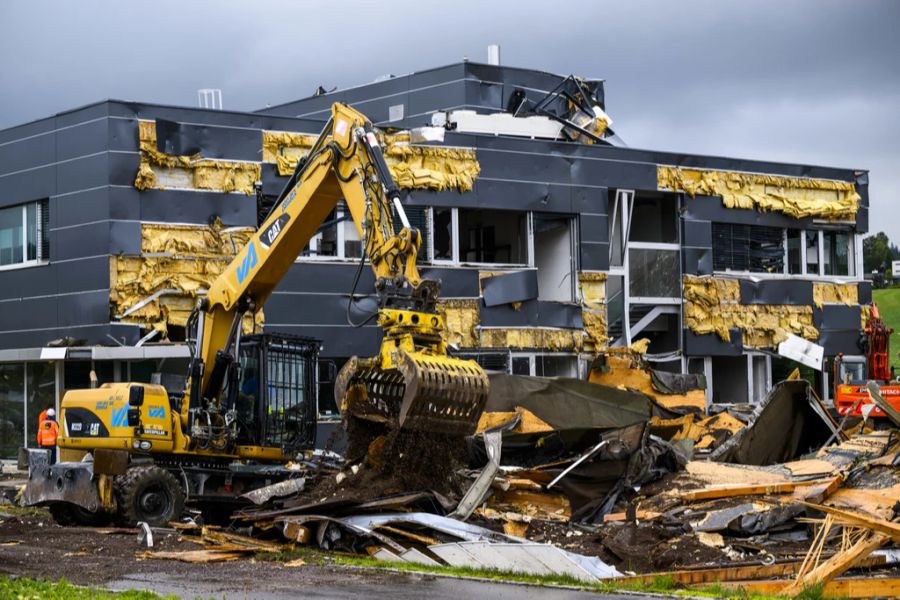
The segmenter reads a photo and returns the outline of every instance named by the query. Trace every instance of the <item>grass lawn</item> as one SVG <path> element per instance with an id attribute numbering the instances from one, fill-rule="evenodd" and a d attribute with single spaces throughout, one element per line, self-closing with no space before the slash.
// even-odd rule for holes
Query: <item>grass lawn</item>
<path id="1" fill-rule="evenodd" d="M 178 600 L 173 596 L 161 596 L 152 592 L 132 590 L 121 592 L 110 592 L 94 588 L 75 586 L 64 581 L 54 582 L 24 578 L 10 578 L 0 577 L 0 598 L 10 598 L 20 600 L 161 600 Z"/>
<path id="2" fill-rule="evenodd" d="M 900 350 L 900 287 L 889 288 L 873 290 L 873 299 L 878 306 L 881 317 L 885 321 L 886 326 L 895 330 L 890 339 L 890 357 L 891 365 L 900 368 L 900 356 L 897 355 Z"/>

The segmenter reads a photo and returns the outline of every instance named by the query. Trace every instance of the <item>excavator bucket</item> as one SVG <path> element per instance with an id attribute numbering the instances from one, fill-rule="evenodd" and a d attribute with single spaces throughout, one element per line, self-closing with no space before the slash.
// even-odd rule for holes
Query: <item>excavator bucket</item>
<path id="1" fill-rule="evenodd" d="M 344 412 L 358 418 L 397 426 L 401 429 L 468 436 L 474 432 L 486 401 L 488 390 L 488 377 L 475 361 L 425 354 L 400 351 L 395 368 L 383 369 L 378 359 L 361 360 L 354 356 L 342 369 L 336 380 L 335 397 Z"/>

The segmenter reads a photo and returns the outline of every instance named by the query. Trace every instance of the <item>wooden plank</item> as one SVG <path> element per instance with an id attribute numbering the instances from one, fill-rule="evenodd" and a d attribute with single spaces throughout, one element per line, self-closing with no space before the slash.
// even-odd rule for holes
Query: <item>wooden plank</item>
<path id="1" fill-rule="evenodd" d="M 627 513 L 623 511 L 624 512 L 608 513 L 603 517 L 603 523 L 627 521 Z M 639 521 L 651 520 L 657 518 L 661 513 L 652 511 L 638 510 L 636 513 L 636 519 Z"/>
<path id="2" fill-rule="evenodd" d="M 896 541 L 900 541 L 900 523 L 897 523 L 877 518 L 863 514 L 828 506 L 803 502 L 808 506 L 815 509 L 834 516 L 837 520 L 854 525 L 854 526 L 866 528 L 885 535 Z"/>
<path id="3" fill-rule="evenodd" d="M 828 485 L 833 483 L 833 478 L 795 482 L 790 482 L 767 484 L 734 485 L 710 487 L 679 493 L 678 498 L 689 501 L 715 499 L 749 495 L 757 495 L 780 494 L 793 492 L 798 488 L 820 485 L 824 484 Z"/>
<path id="4" fill-rule="evenodd" d="M 831 597 L 860 598 L 871 598 L 875 597 L 892 598 L 900 597 L 900 578 L 882 578 L 867 576 L 861 577 L 850 577 L 833 580 L 824 585 L 823 595 Z M 746 592 L 764 594 L 780 594 L 793 583 L 793 580 L 780 580 L 750 581 L 736 581 L 722 582 L 718 585 L 731 589 L 742 589 Z"/>
<path id="5" fill-rule="evenodd" d="M 889 537 L 879 533 L 875 533 L 858 541 L 845 551 L 836 554 L 813 570 L 808 573 L 784 590 L 785 594 L 794 595 L 798 594 L 806 587 L 816 584 L 825 584 L 838 577 L 854 565 L 857 561 L 866 557 L 889 541 Z"/>

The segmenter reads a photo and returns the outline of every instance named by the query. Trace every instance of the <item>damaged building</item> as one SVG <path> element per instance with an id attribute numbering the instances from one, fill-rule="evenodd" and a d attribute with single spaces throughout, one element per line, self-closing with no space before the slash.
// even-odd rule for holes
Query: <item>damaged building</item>
<path id="1" fill-rule="evenodd" d="M 11 456 L 22 443 L 34 445 L 38 413 L 69 389 L 89 386 L 91 370 L 103 381 L 147 381 L 185 373 L 189 352 L 183 341 L 189 310 L 249 237 L 323 127 L 333 101 L 351 103 L 384 130 L 385 154 L 412 223 L 422 230 L 421 272 L 442 282 L 441 311 L 449 326 L 448 341 L 456 354 L 476 358 L 485 368 L 517 374 L 584 378 L 597 350 L 648 339 L 647 356 L 657 369 L 706 375 L 709 403 L 756 402 L 798 365 L 773 352 L 791 334 L 823 345 L 826 357 L 859 353 L 860 328 L 872 290 L 862 277 L 862 236 L 869 230 L 866 171 L 631 149 L 613 133 L 615 108 L 604 105 L 604 83 L 512 67 L 464 62 L 314 96 L 249 113 L 106 100 L 0 132 L 0 360 L 0 457 Z M 372 274 L 365 268 L 353 287 L 362 254 L 358 232 L 340 205 L 300 256 L 262 311 L 244 323 L 244 330 L 288 332 L 322 340 L 317 409 L 322 422 L 338 417 L 331 391 L 333 375 L 350 356 L 377 354 L 382 329 L 373 322 Z M 827 369 L 805 373 L 825 400 L 831 396 Z"/>

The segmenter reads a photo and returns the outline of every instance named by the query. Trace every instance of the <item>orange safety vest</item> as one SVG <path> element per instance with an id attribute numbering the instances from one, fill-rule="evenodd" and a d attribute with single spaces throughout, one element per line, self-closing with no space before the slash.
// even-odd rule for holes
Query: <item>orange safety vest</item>
<path id="1" fill-rule="evenodd" d="M 49 419 L 46 419 L 40 422 L 38 433 L 38 439 L 37 439 L 39 446 L 46 447 L 53 446 L 56 444 L 59 428 L 58 424 L 54 421 Z"/>

